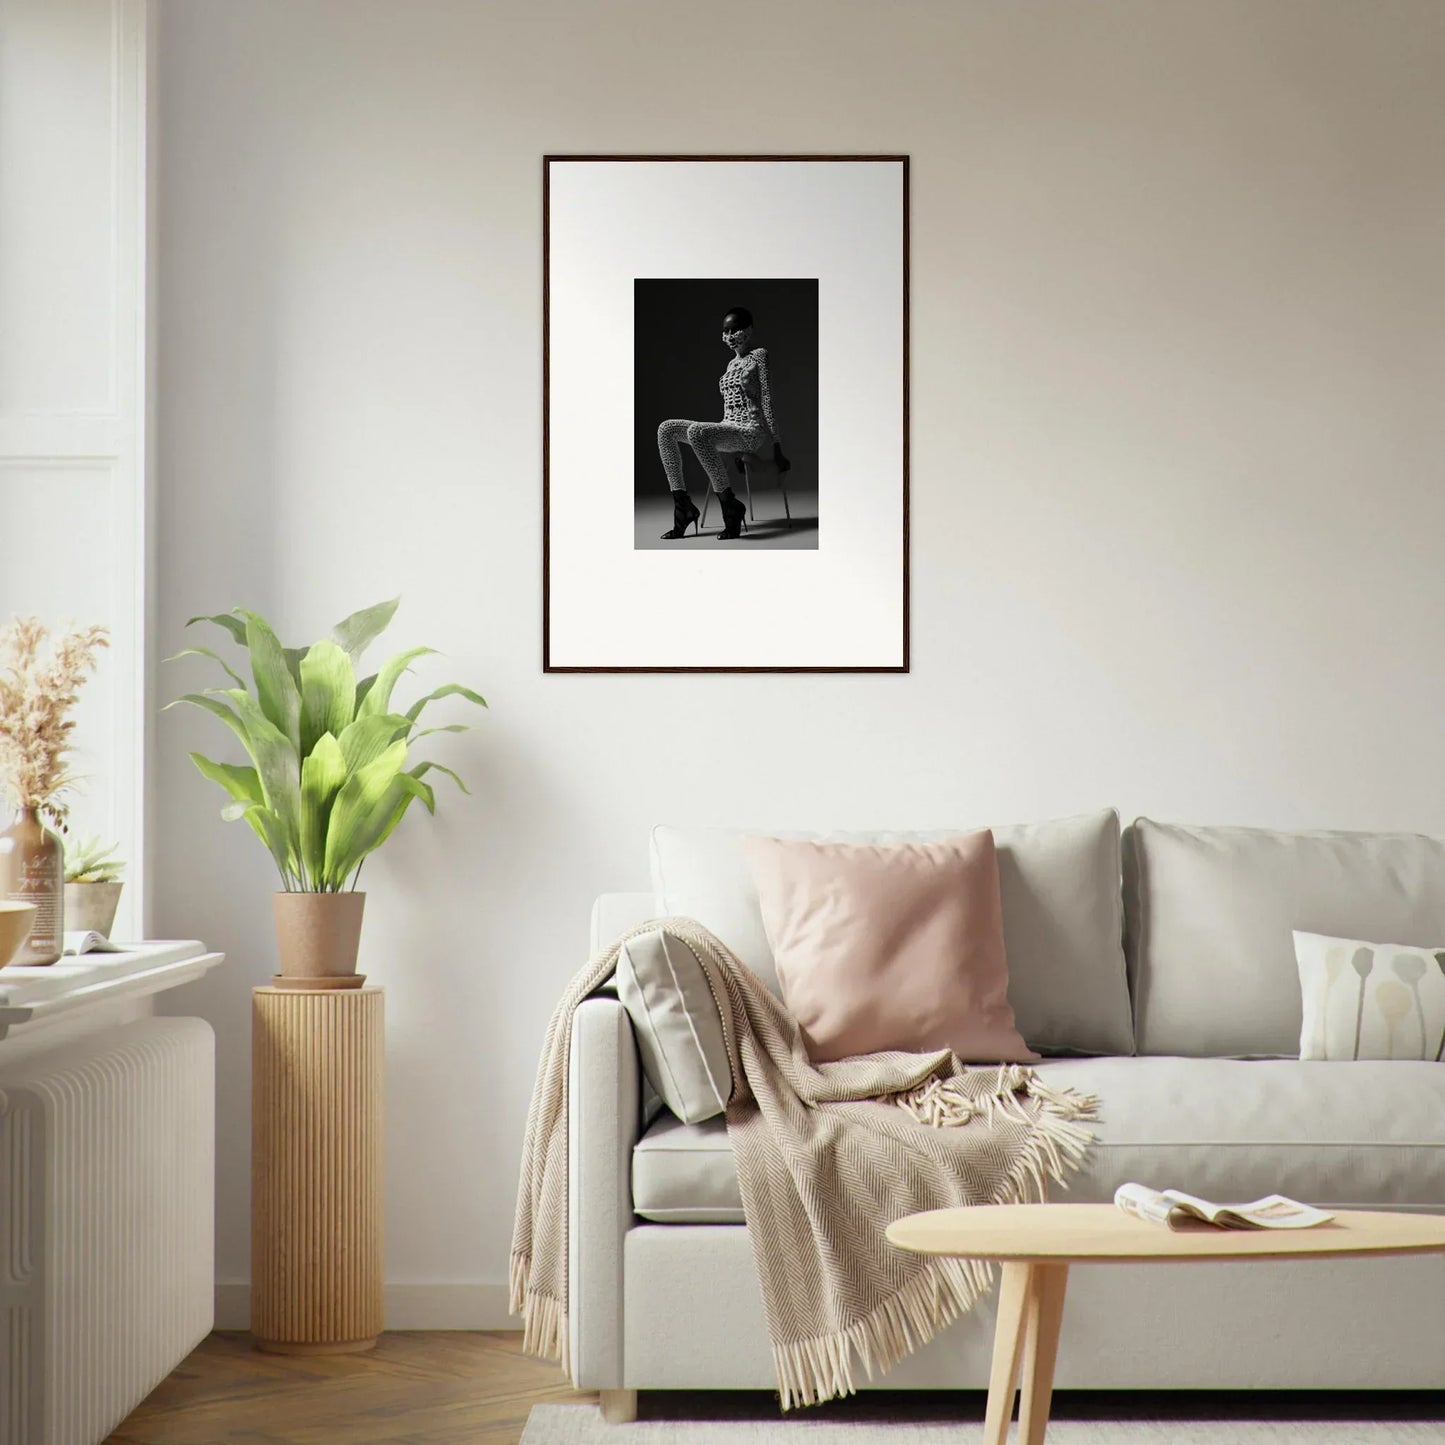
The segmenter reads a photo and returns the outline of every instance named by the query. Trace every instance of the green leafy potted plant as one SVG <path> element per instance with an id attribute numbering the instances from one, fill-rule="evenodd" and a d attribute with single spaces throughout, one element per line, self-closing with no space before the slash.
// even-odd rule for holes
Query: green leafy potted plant
<path id="1" fill-rule="evenodd" d="M 422 729 L 418 721 L 431 702 L 453 696 L 484 707 L 484 698 L 456 682 L 440 686 L 399 712 L 393 701 L 394 689 L 415 660 L 436 650 L 417 646 L 391 657 L 377 672 L 357 680 L 356 663 L 393 618 L 399 598 L 354 613 L 309 648 L 285 648 L 264 619 L 246 609 L 189 619 L 188 626 L 205 621 L 225 631 L 248 655 L 251 685 L 214 650 L 188 647 L 176 657 L 201 655 L 223 667 L 234 686 L 207 689 L 176 699 L 215 715 L 239 739 L 250 765 L 216 762 L 196 752 L 189 755 L 202 774 L 223 788 L 232 800 L 221 812 L 226 821 L 245 820 L 270 853 L 283 884 L 273 901 L 282 977 L 322 979 L 355 974 L 365 894 L 354 890 L 363 861 L 389 838 L 415 798 L 434 814 L 436 797 L 425 776 L 435 769 L 466 789 L 459 776 L 431 759 L 411 764 L 410 745 L 433 733 L 466 731 L 462 723 Z"/>
<path id="2" fill-rule="evenodd" d="M 124 885 L 121 876 L 126 864 L 114 857 L 119 844 L 104 845 L 96 838 L 85 838 L 65 849 L 64 911 L 67 924 L 74 930 L 93 931 L 109 939 Z"/>

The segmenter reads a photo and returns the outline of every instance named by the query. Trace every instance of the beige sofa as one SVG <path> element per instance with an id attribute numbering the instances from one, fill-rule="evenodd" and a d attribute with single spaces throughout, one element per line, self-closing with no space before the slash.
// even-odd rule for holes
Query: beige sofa
<path id="1" fill-rule="evenodd" d="M 1170 827 L 1140 819 L 1121 835 L 1116 814 L 1108 812 L 1022 828 L 997 829 L 1012 1004 L 1049 1080 L 1102 1097 L 1097 1148 L 1058 1199 L 1105 1202 L 1128 1179 L 1234 1200 L 1279 1191 L 1327 1206 L 1445 1212 L 1445 1065 L 1414 1062 L 1300 1062 L 1301 1002 L 1290 929 L 1413 945 L 1445 945 L 1445 840 L 1413 836 Z M 769 1348 L 733 1164 L 722 1119 L 687 1127 L 661 1110 L 642 1077 L 628 1014 L 605 989 L 578 1010 L 570 1066 L 570 1335 L 578 1383 L 590 1389 L 773 1388 Z M 1445 1377 L 1445 1259 L 1080 1268 L 1071 1282 L 1055 1383 L 1061 1388 L 1442 1388 Z M 678 912 L 699 918 L 767 979 L 772 961 L 734 831 L 656 829 L 652 892 L 603 895 L 593 912 L 594 947 L 648 917 Z M 992 1297 L 874 1385 L 889 1388 L 986 1387 L 993 1328 Z"/>

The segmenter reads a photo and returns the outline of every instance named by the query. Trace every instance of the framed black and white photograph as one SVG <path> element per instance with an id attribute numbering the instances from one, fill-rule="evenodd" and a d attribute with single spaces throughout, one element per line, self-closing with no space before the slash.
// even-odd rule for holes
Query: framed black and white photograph
<path id="1" fill-rule="evenodd" d="M 549 671 L 906 671 L 908 666 L 907 157 L 647 157 L 553 156 L 544 162 L 544 668 Z"/>
<path id="2" fill-rule="evenodd" d="M 641 549 L 702 548 L 716 541 L 744 541 L 752 548 L 817 548 L 819 531 L 817 472 L 817 333 L 818 283 L 816 278 L 638 279 L 634 284 L 634 545 Z"/>

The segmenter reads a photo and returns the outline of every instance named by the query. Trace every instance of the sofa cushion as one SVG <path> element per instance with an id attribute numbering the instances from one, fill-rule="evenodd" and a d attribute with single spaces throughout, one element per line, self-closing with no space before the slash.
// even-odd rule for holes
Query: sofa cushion
<path id="1" fill-rule="evenodd" d="M 995 827 L 1010 997 L 1019 1031 L 1031 1048 L 1046 1052 L 1133 1053 L 1133 1037 L 1123 952 L 1118 817 L 1111 809 L 1092 814 L 1028 825 Z M 780 992 L 756 892 L 742 848 L 744 830 L 658 826 L 652 834 L 653 882 L 662 912 L 694 917 L 710 929 L 776 992 Z M 846 843 L 892 843 L 943 839 L 967 829 L 951 828 L 920 832 L 806 833 L 772 830 L 774 836 Z"/>
<path id="2" fill-rule="evenodd" d="M 1302 1021 L 1301 993 L 1292 939 L 1293 930 L 1403 944 L 1445 939 L 1445 839 L 1406 834 L 1288 833 L 1246 828 L 1182 827 L 1139 819 L 1127 830 L 1124 850 L 1127 941 L 1139 1053 L 1196 1056 L 1298 1056 Z"/>
<path id="3" fill-rule="evenodd" d="M 1445 1060 L 1445 948 L 1403 947 L 1296 932 L 1293 937 L 1305 1015 L 1299 1050 L 1301 1059 L 1393 1059 L 1438 1062 Z"/>
<path id="4" fill-rule="evenodd" d="M 668 1113 L 660 1114 L 634 1147 L 632 1162 L 633 1211 L 646 1219 L 661 1223 L 744 1223 L 744 1218 L 736 1168 L 723 1116 L 716 1116 L 696 1125 L 686 1125 Z"/>
<path id="5" fill-rule="evenodd" d="M 787 1008 L 799 1025 L 809 1057 L 818 1063 L 889 1051 L 926 1052 L 947 1048 L 965 1062 L 1020 1062 L 1036 1060 L 1019 1035 L 1009 1000 L 995 843 L 985 830 L 938 841 L 888 845 L 829 843 L 751 835 L 743 839 Z"/>
<path id="6" fill-rule="evenodd" d="M 1142 1057 L 1133 1059 L 1061 1060 L 1038 1066 L 1050 1084 L 1096 1093 L 1101 1101 L 1098 1143 L 1063 1199 L 1106 1202 L 1120 1183 L 1131 1181 L 1181 1189 L 1221 1202 L 1242 1202 L 1273 1192 L 1337 1208 L 1445 1207 L 1445 1068 L 1418 1062 L 1343 1062 Z"/>
<path id="7" fill-rule="evenodd" d="M 1445 1067 L 1421 1062 L 1315 1062 L 1154 1057 L 1052 1060 L 1037 1066 L 1048 1084 L 1099 1094 L 1102 1114 L 1095 1127 L 1098 1141 L 1066 1189 L 1051 1193 L 1061 1202 L 1109 1202 L 1119 1184 L 1131 1181 L 1178 1188 L 1221 1202 L 1240 1202 L 1277 1192 L 1330 1208 L 1445 1208 Z M 742 1223 L 741 1200 L 723 1118 L 690 1128 L 663 1114 L 633 1150 L 634 1211 L 657 1222 Z"/>
<path id="8" fill-rule="evenodd" d="M 727 1040 L 719 1006 L 705 969 L 692 946 L 665 927 L 646 929 L 626 939 L 619 950 L 615 977 L 618 996 L 631 1019 L 645 1076 L 673 1115 L 687 1123 L 697 1123 L 722 1113 L 733 1088 Z"/>

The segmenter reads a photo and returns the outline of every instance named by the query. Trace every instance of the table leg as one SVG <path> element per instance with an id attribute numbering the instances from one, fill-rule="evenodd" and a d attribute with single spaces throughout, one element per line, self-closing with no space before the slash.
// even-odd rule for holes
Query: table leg
<path id="1" fill-rule="evenodd" d="M 1020 1411 L 1019 1445 L 1043 1445 L 1050 1411 L 1053 1380 L 1068 1273 L 1068 1264 L 1036 1264 L 1031 1267 L 1025 1314 L 1026 1333 Z"/>
<path id="2" fill-rule="evenodd" d="M 984 1445 L 1006 1445 L 1013 1409 L 1015 1389 L 1032 1291 L 1032 1266 L 1022 1263 L 1007 1262 L 1002 1265 L 998 1299 L 998 1310 L 984 1430 Z"/>
<path id="3" fill-rule="evenodd" d="M 638 1414 L 638 1404 L 637 1391 L 633 1389 L 603 1389 L 600 1393 L 600 1412 L 604 1421 L 610 1424 L 635 1422 Z"/>

